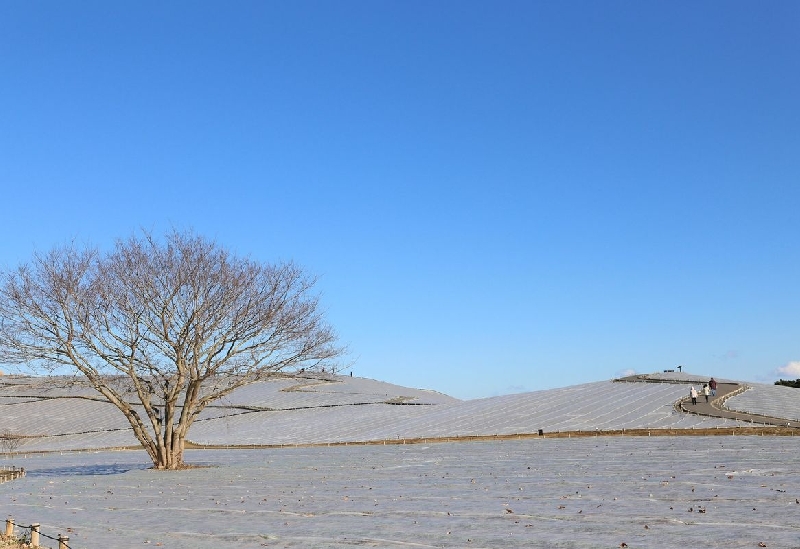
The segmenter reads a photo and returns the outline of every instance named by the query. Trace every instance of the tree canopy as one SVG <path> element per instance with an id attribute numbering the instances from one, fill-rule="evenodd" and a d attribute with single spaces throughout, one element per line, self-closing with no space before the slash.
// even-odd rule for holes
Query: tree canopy
<path id="1" fill-rule="evenodd" d="M 781 380 L 775 382 L 774 384 L 796 388 L 800 388 L 800 378 L 799 378 L 795 380 L 787 380 L 779 379 Z"/>
<path id="2" fill-rule="evenodd" d="M 118 241 L 112 251 L 104 253 L 92 247 L 62 246 L 43 254 L 35 254 L 29 262 L 3 273 L 0 282 L 0 361 L 26 365 L 33 373 L 72 372 L 82 377 L 127 417 L 135 435 L 158 468 L 181 468 L 188 428 L 208 404 L 229 394 L 237 388 L 282 373 L 335 367 L 334 360 L 343 353 L 334 331 L 325 320 L 314 290 L 315 280 L 293 263 L 268 264 L 237 256 L 215 242 L 191 233 L 172 231 L 161 241 L 146 233 Z"/>

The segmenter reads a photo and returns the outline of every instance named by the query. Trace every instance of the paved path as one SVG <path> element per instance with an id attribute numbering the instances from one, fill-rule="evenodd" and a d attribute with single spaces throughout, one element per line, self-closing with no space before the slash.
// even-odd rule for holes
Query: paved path
<path id="1" fill-rule="evenodd" d="M 736 411 L 728 409 L 724 406 L 724 402 L 730 397 L 742 392 L 747 389 L 747 385 L 736 383 L 726 383 L 718 382 L 716 397 L 709 397 L 709 402 L 705 403 L 705 397 L 701 394 L 703 382 L 652 379 L 643 374 L 623 378 L 623 381 L 676 383 L 686 385 L 686 396 L 676 404 L 676 408 L 686 413 L 737 420 L 756 424 L 800 428 L 800 421 L 793 421 L 788 419 Z M 697 405 L 692 405 L 689 389 L 693 385 L 698 392 Z"/>
<path id="2" fill-rule="evenodd" d="M 716 397 L 709 397 L 709 402 L 705 403 L 705 396 L 698 394 L 697 405 L 692 405 L 687 388 L 687 397 L 680 401 L 680 408 L 685 412 L 708 416 L 739 420 L 753 423 L 789 427 L 800 428 L 800 422 L 787 419 L 735 411 L 726 408 L 723 403 L 729 397 L 744 391 L 748 387 L 737 383 L 718 383 Z M 695 386 L 699 394 L 703 385 Z"/>

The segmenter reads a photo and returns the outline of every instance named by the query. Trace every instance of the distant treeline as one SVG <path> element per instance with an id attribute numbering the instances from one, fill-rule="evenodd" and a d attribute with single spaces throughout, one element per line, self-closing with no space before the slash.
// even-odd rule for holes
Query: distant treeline
<path id="1" fill-rule="evenodd" d="M 775 382 L 775 385 L 780 385 L 797 388 L 800 388 L 800 378 L 797 379 L 793 381 L 791 380 L 787 380 L 779 379 L 781 380 Z"/>

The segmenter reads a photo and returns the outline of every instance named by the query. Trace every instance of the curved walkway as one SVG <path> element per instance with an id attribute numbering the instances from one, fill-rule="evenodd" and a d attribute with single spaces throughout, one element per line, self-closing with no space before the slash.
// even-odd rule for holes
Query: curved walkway
<path id="1" fill-rule="evenodd" d="M 705 398 L 701 393 L 698 397 L 696 406 L 691 404 L 691 398 L 687 396 L 679 402 L 680 409 L 685 412 L 714 417 L 733 419 L 753 423 L 786 427 L 800 428 L 800 422 L 787 420 L 789 419 L 736 411 L 725 408 L 724 404 L 727 399 L 748 389 L 746 385 L 734 383 L 718 383 L 716 397 L 705 403 Z"/>
<path id="2" fill-rule="evenodd" d="M 792 421 L 785 418 L 781 418 L 731 410 L 723 406 L 725 401 L 729 398 L 743 392 L 748 389 L 747 385 L 736 383 L 718 382 L 716 397 L 709 397 L 709 402 L 705 402 L 705 397 L 701 394 L 702 382 L 688 381 L 662 380 L 649 378 L 645 375 L 635 375 L 622 379 L 624 381 L 683 384 L 687 385 L 687 396 L 678 401 L 675 406 L 678 410 L 687 413 L 742 421 L 757 424 L 796 428 L 800 429 L 800 421 Z M 697 405 L 693 405 L 688 395 L 690 386 L 694 386 L 698 391 Z"/>

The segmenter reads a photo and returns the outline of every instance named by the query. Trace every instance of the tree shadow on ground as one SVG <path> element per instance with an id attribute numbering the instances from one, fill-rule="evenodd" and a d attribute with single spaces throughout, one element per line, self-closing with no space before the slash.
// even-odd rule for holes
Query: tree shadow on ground
<path id="1" fill-rule="evenodd" d="M 98 476 L 122 474 L 132 470 L 145 470 L 150 468 L 151 464 L 141 463 L 129 464 L 119 463 L 113 464 L 98 464 L 71 466 L 43 469 L 34 469 L 26 471 L 26 476 L 31 477 L 52 477 L 75 476 Z"/>

